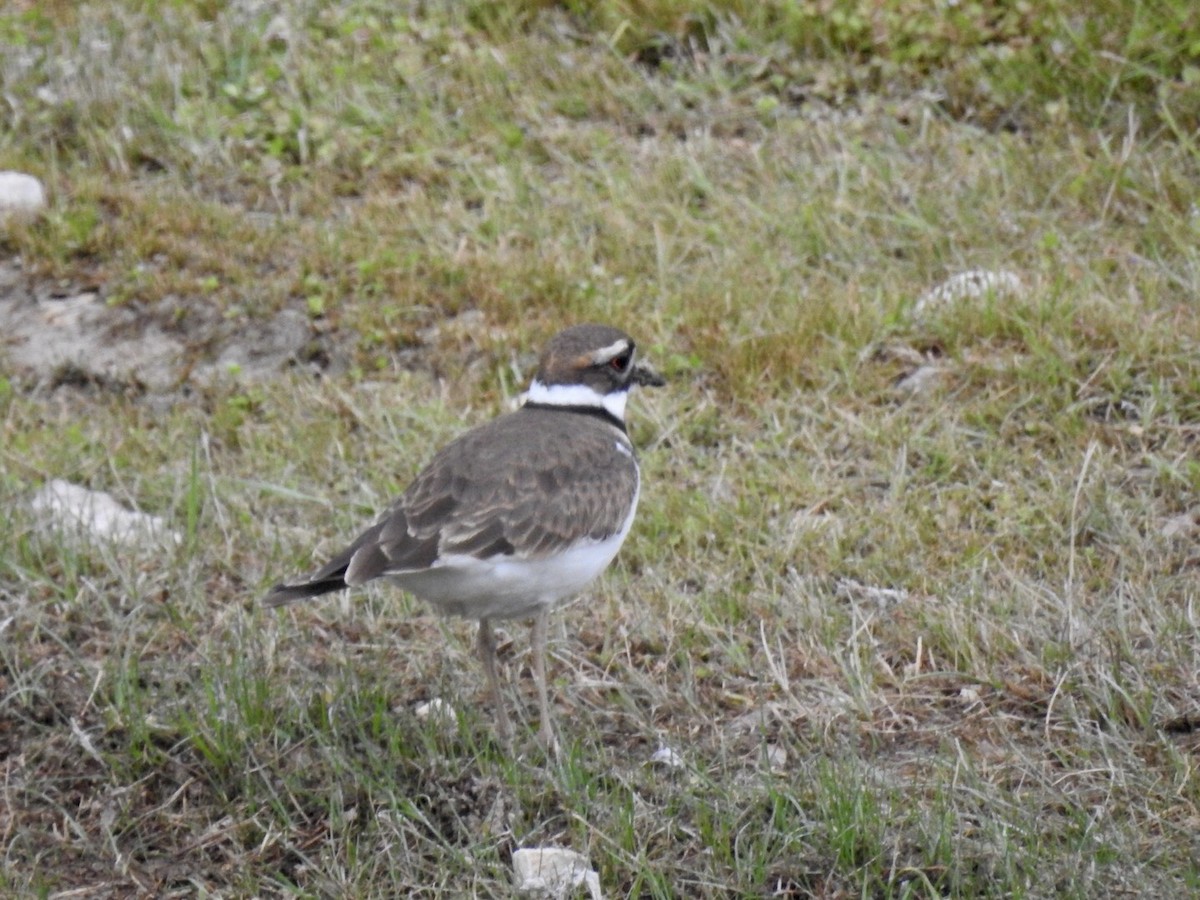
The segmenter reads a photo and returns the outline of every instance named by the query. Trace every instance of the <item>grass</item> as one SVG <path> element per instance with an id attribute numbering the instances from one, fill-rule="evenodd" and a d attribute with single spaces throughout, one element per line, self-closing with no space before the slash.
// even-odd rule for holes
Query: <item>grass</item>
<path id="1" fill-rule="evenodd" d="M 310 332 L 294 367 L 263 377 L 238 367 L 155 394 L 128 378 L 39 378 L 6 365 L 0 375 L 0 890 L 18 896 L 506 896 L 513 849 L 554 843 L 586 854 L 610 896 L 1189 896 L 1197 890 L 1196 440 L 1200 411 L 1197 224 L 1197 16 L 1185 2 L 1153 4 L 961 4 L 941 19 L 912 4 L 697 3 L 291 4 L 279 17 L 254 4 L 107 2 L 18 6 L 0 15 L 0 82 L 14 125 L 0 136 L 0 164 L 45 178 L 52 206 L 39 222 L 7 226 L 0 250 L 22 267 L 14 297 L 97 290 L 127 330 L 156 326 L 179 338 L 195 368 L 255 338 L 282 309 L 301 313 Z M 524 627 L 502 655 L 523 724 L 512 757 L 494 739 L 469 624 L 437 620 L 412 599 L 375 589 L 277 614 L 257 606 L 265 587 L 336 548 L 405 485 L 435 446 L 498 412 L 524 387 L 536 347 L 563 322 L 605 320 L 629 329 L 672 382 L 631 404 L 646 486 L 636 526 L 612 571 L 552 625 L 551 681 L 564 753 L 549 759 L 537 749 Z M 185 540 L 132 552 L 47 532 L 26 504 L 40 482 L 57 477 L 85 484 L 168 519 Z M 912 314 L 925 291 L 966 269 L 1014 271 L 1025 287 Z M 435 696 L 455 707 L 450 729 L 414 711 Z M 937 370 L 928 387 L 908 394 L 897 383 L 922 365 Z M 660 746 L 675 750 L 681 766 L 650 762 Z"/>

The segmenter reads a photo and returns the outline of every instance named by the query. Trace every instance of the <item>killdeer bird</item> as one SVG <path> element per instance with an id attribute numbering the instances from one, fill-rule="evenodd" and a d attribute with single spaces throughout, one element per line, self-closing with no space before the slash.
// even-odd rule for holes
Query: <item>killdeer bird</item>
<path id="1" fill-rule="evenodd" d="M 663 378 L 635 361 L 635 341 L 617 328 L 587 323 L 562 330 L 546 346 L 522 407 L 467 432 L 437 453 L 409 487 L 372 526 L 306 580 L 274 586 L 263 602 L 271 608 L 385 578 L 446 614 L 479 620 L 477 645 L 494 703 L 500 734 L 507 740 L 513 731 L 500 692 L 493 621 L 532 618 L 532 661 L 540 708 L 539 738 L 548 746 L 554 745 L 545 677 L 545 651 L 549 614 L 577 594 L 611 563 L 631 528 L 639 496 L 640 472 L 625 426 L 625 404 L 632 386 L 662 386 Z"/>

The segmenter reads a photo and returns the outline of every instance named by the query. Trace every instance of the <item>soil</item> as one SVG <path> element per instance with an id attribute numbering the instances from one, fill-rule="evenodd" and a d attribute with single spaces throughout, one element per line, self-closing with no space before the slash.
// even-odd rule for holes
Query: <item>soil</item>
<path id="1" fill-rule="evenodd" d="M 172 304 L 165 301 L 152 311 L 133 303 L 117 305 L 107 303 L 101 286 L 41 281 L 24 272 L 18 259 L 0 259 L 0 372 L 42 386 L 98 384 L 162 395 L 193 385 L 206 385 L 230 373 L 241 379 L 268 377 L 289 366 L 302 365 L 321 371 L 336 364 L 341 355 L 327 345 L 326 336 L 315 336 L 307 317 L 297 310 L 284 309 L 265 322 L 226 322 L 214 313 L 207 317 L 189 312 L 186 331 L 173 323 Z M 314 352 L 315 341 L 326 344 Z"/>

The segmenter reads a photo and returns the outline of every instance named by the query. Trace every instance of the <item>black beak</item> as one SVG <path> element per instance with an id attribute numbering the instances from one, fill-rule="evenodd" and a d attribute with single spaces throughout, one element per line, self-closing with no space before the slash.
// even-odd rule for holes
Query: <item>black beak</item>
<path id="1" fill-rule="evenodd" d="M 641 386 L 654 387 L 664 386 L 667 382 L 659 374 L 648 368 L 640 365 L 635 367 L 630 377 L 630 383 Z"/>

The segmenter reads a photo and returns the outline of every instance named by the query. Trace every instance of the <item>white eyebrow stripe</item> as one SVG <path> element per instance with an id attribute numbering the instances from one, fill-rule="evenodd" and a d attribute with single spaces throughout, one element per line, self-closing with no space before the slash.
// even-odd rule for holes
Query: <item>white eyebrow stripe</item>
<path id="1" fill-rule="evenodd" d="M 593 353 L 592 358 L 593 362 L 597 364 L 607 362 L 612 359 L 629 350 L 631 345 L 628 339 L 622 338 L 608 346 L 597 350 Z"/>

